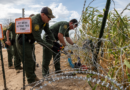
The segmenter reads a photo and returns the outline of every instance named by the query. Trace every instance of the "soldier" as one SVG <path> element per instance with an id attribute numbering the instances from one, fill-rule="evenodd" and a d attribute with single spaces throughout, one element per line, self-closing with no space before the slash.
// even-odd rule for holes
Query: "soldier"
<path id="1" fill-rule="evenodd" d="M 50 29 L 52 32 L 57 42 L 59 40 L 61 44 L 65 47 L 64 50 L 67 50 L 68 48 L 68 47 L 65 42 L 64 39 L 64 35 L 68 43 L 74 46 L 78 46 L 76 44 L 75 45 L 71 39 L 70 40 L 69 34 L 69 30 L 76 28 L 78 25 L 78 23 L 76 19 L 73 19 L 68 22 L 64 21 L 58 22 L 51 26 Z M 61 71 L 60 66 L 60 52 L 58 56 L 57 54 L 59 53 L 54 53 L 49 50 L 48 48 L 44 47 L 43 48 L 43 61 L 42 65 L 43 63 L 42 68 L 43 68 L 42 70 L 43 76 L 47 76 L 45 75 L 49 74 L 49 64 L 53 54 L 54 63 L 55 67 L 55 71 L 56 73 L 60 73 L 61 72 L 60 69 Z M 51 41 L 50 37 L 45 34 L 43 37 L 43 38 L 46 42 L 51 43 Z"/>
<path id="2" fill-rule="evenodd" d="M 35 63 L 34 69 L 36 72 L 36 67 L 40 64 L 36 64 L 36 60 L 35 51 L 35 43 L 33 46 L 33 55 Z M 32 18 L 31 17 L 35 15 L 36 14 L 32 14 L 28 17 Z"/>
<path id="3" fill-rule="evenodd" d="M 34 43 L 36 40 L 37 42 L 38 43 L 43 46 L 49 48 L 54 51 L 58 51 L 60 49 L 56 47 L 51 44 L 48 43 L 43 40 L 42 40 L 41 36 L 42 30 L 43 28 L 45 32 L 46 33 L 51 37 L 52 41 L 55 41 L 54 37 L 50 30 L 49 31 L 49 26 L 48 22 L 52 19 L 50 18 L 55 18 L 53 14 L 52 13 L 51 9 L 48 7 L 43 7 L 40 14 L 34 15 L 36 16 L 31 17 L 32 21 L 32 33 L 30 34 L 26 34 L 25 37 L 25 71 L 27 79 L 27 80 L 29 84 L 39 80 L 36 75 L 34 71 L 34 67 L 35 63 L 33 59 L 32 55 Z M 21 59 L 23 55 L 22 50 L 23 50 L 22 47 L 22 35 L 21 37 L 17 35 L 16 42 L 17 47 L 21 57 Z"/>
<path id="4" fill-rule="evenodd" d="M 6 42 L 6 29 L 3 30 L 4 39 L 3 39 L 5 46 L 7 50 L 8 58 L 8 68 L 10 69 L 14 69 L 13 62 L 12 61 L 13 57 L 13 53 L 12 46 L 10 46 L 6 45 L 5 40 Z M 9 34 L 9 39 L 11 36 L 11 34 Z"/>
<path id="5" fill-rule="evenodd" d="M 16 35 L 15 30 L 15 23 L 10 23 L 9 27 L 6 32 L 7 41 L 5 43 L 8 45 L 13 47 L 14 60 L 14 64 L 16 71 L 16 73 L 20 73 L 20 70 L 24 69 L 21 67 L 21 61 L 18 54 L 16 47 L 15 39 Z M 9 35 L 11 32 L 11 40 L 9 39 Z"/>

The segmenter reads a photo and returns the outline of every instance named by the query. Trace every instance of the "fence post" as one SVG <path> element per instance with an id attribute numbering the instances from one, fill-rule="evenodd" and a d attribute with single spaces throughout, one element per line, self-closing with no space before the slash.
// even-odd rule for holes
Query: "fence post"
<path id="1" fill-rule="evenodd" d="M 5 75 L 4 66 L 3 58 L 1 45 L 1 40 L 0 43 L 0 51 L 1 59 L 1 63 L 2 67 L 3 75 L 4 86 L 4 90 L 7 90 L 6 81 Z"/>
<path id="2" fill-rule="evenodd" d="M 102 42 L 101 39 L 103 35 L 105 26 L 106 24 L 106 22 L 108 14 L 111 1 L 112 0 L 107 0 L 106 7 L 104 12 L 104 16 L 102 22 L 102 24 L 99 37 L 98 42 L 96 49 L 96 54 L 95 52 L 93 59 L 94 57 L 94 64 L 96 68 L 94 69 L 97 69 L 96 65 L 97 66 L 96 64 L 97 62 L 97 57 L 100 49 L 101 43 Z"/>
<path id="3" fill-rule="evenodd" d="M 25 90 L 25 39 L 24 41 L 25 37 L 25 34 L 23 34 L 23 90 Z M 22 18 L 24 18 L 24 7 L 22 10 Z"/>

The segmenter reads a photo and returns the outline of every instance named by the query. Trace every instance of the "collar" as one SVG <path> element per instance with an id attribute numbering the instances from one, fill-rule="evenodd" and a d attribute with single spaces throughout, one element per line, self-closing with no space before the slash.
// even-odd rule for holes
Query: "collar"
<path id="1" fill-rule="evenodd" d="M 41 25 L 45 24 L 42 20 L 41 15 L 39 14 L 37 14 L 37 16 L 39 20 L 39 24 Z"/>

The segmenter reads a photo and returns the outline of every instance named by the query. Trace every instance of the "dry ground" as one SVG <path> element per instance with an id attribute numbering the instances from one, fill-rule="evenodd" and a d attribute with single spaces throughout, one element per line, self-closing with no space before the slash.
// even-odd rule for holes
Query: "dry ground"
<path id="1" fill-rule="evenodd" d="M 22 69 L 20 73 L 16 74 L 16 73 L 15 69 L 8 69 L 8 63 L 7 58 L 8 60 L 7 53 L 6 49 L 1 50 L 3 51 L 3 55 L 4 65 L 6 78 L 6 82 L 8 90 L 20 90 L 22 88 L 23 84 L 23 74 Z M 72 80 L 68 79 L 70 80 L 63 80 L 55 82 L 52 82 L 54 83 L 48 85 L 42 89 L 40 90 L 91 90 L 91 89 L 87 82 L 82 80 Z M 42 70 L 41 68 L 42 56 L 42 46 L 41 46 L 37 44 L 35 47 L 35 51 L 37 63 L 39 63 L 39 66 L 41 67 L 37 67 L 36 70 L 36 74 L 38 77 L 38 78 L 42 79 L 42 72 L 41 74 Z M 1 60 L 0 62 L 0 90 L 3 90 L 4 89 L 3 80 L 3 76 L 2 71 Z M 67 63 L 65 59 L 66 58 L 61 58 L 61 62 L 60 62 L 62 66 L 62 70 L 66 68 L 70 68 Z M 25 88 L 27 89 L 25 90 L 30 90 L 31 87 L 29 86 Z M 53 66 L 51 64 L 50 69 L 54 70 L 53 69 Z M 27 82 L 26 80 L 26 84 L 27 86 Z"/>

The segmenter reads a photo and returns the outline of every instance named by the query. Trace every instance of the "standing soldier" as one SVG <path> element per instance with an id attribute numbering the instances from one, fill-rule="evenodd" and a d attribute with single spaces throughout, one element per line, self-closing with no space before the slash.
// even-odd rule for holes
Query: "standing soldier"
<path id="1" fill-rule="evenodd" d="M 54 37 L 50 30 L 49 31 L 49 26 L 48 22 L 52 19 L 50 18 L 54 18 L 54 14 L 53 16 L 52 11 L 50 8 L 46 7 L 44 7 L 43 9 L 42 7 L 41 13 L 36 15 L 32 17 L 31 16 L 32 22 L 32 33 L 30 34 L 26 34 L 25 37 L 25 71 L 27 79 L 27 80 L 29 84 L 39 80 L 36 75 L 34 71 L 34 67 L 35 63 L 33 59 L 32 55 L 34 43 L 36 40 L 37 42 L 38 43 L 43 46 L 49 48 L 54 51 L 58 51 L 60 49 L 56 47 L 51 44 L 48 43 L 43 40 L 42 40 L 41 36 L 42 30 L 43 28 L 45 32 L 46 33 L 51 37 L 52 41 L 55 41 Z M 23 44 L 22 40 L 22 36 L 18 36 L 17 34 L 16 43 L 17 47 L 21 57 L 21 59 L 23 55 L 22 50 L 23 52 L 22 44 Z M 33 85 L 35 84 L 30 84 Z"/>
<path id="2" fill-rule="evenodd" d="M 10 46 L 6 45 L 5 40 L 6 42 L 6 27 L 3 31 L 4 39 L 3 39 L 5 46 L 7 50 L 8 58 L 8 65 L 9 69 L 14 69 L 13 62 L 12 61 L 13 57 L 13 53 L 12 46 Z M 9 34 L 9 39 L 11 36 L 11 34 Z"/>
<path id="3" fill-rule="evenodd" d="M 15 23 L 10 23 L 9 27 L 6 32 L 6 36 L 7 40 L 5 43 L 8 45 L 13 47 L 14 60 L 14 64 L 16 71 L 16 73 L 19 73 L 21 69 L 23 69 L 21 66 L 21 61 L 18 54 L 15 41 L 16 34 L 15 31 Z M 11 31 L 11 40 L 9 39 L 9 35 Z"/>
<path id="4" fill-rule="evenodd" d="M 50 29 L 52 32 L 57 42 L 59 40 L 61 44 L 65 47 L 64 50 L 67 50 L 68 48 L 68 47 L 65 42 L 64 37 L 65 37 L 68 43 L 76 47 L 77 47 L 77 45 L 73 43 L 74 42 L 70 39 L 69 34 L 69 30 L 76 28 L 78 25 L 78 23 L 76 19 L 73 19 L 68 22 L 64 21 L 58 22 L 51 26 Z M 60 69 L 61 71 L 60 66 L 60 53 L 54 53 L 47 48 L 45 47 L 43 47 L 43 65 L 42 69 L 43 68 L 42 70 L 43 76 L 47 76 L 45 75 L 49 74 L 49 64 L 53 54 L 54 63 L 55 67 L 55 71 L 56 73 L 60 73 L 61 72 Z M 50 37 L 45 34 L 43 37 L 43 38 L 46 42 L 51 43 L 51 41 Z M 57 43 L 54 44 L 58 45 Z"/>

